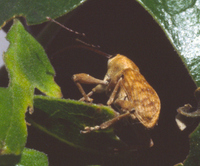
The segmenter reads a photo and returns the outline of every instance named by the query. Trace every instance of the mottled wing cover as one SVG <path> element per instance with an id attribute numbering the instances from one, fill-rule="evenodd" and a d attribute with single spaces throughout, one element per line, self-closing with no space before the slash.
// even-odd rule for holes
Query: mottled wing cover
<path id="1" fill-rule="evenodd" d="M 154 127 L 159 117 L 160 111 L 160 100 L 156 92 L 149 84 L 146 80 L 140 73 L 141 72 L 130 69 L 126 69 L 123 73 L 123 79 L 122 83 L 125 90 L 127 94 L 129 99 L 134 105 L 135 111 L 134 113 L 137 118 L 145 127 L 150 128 Z"/>

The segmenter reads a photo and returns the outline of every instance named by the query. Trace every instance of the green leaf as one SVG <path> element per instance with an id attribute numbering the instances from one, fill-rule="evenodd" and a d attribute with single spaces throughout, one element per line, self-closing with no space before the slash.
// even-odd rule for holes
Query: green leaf
<path id="1" fill-rule="evenodd" d="M 25 148 L 23 151 L 20 162 L 15 166 L 48 166 L 48 159 L 46 155 L 44 153 L 36 151 L 36 150 Z"/>
<path id="2" fill-rule="evenodd" d="M 13 155 L 8 155 L 0 156 L 0 165 L 3 166 L 48 166 L 48 160 L 47 156 L 43 153 L 32 149 L 24 148 L 21 155 L 17 156 Z"/>
<path id="3" fill-rule="evenodd" d="M 200 123 L 198 126 L 192 134 L 190 134 L 190 149 L 189 154 L 184 162 L 184 166 L 195 166 L 200 165 L 200 156 L 199 158 L 200 154 Z"/>
<path id="4" fill-rule="evenodd" d="M 34 112 L 34 114 L 29 116 L 28 121 L 31 125 L 36 127 L 50 135 L 67 144 L 74 147 L 79 148 L 86 150 L 91 150 L 101 152 L 103 151 L 114 150 L 114 148 L 119 148 L 125 145 L 124 143 L 120 141 L 116 135 L 114 134 L 113 129 L 98 131 L 85 134 L 79 132 L 87 126 L 94 126 L 112 118 L 116 116 L 116 112 L 111 108 L 106 106 L 93 104 L 88 104 L 84 102 L 80 102 L 73 100 L 57 99 L 49 97 L 41 96 L 35 96 L 34 102 L 34 106 L 40 110 Z"/>
<path id="5" fill-rule="evenodd" d="M 20 84 L 24 86 L 26 85 L 30 90 L 29 86 L 34 87 L 36 87 L 41 91 L 45 93 L 50 96 L 61 97 L 61 92 L 59 86 L 56 85 L 53 79 L 55 72 L 50 63 L 48 58 L 45 53 L 45 52 L 41 46 L 30 34 L 25 31 L 22 25 L 19 21 L 15 20 L 14 25 L 7 35 L 7 38 L 10 42 L 10 46 L 9 50 L 5 53 L 4 60 L 10 76 L 10 84 L 12 84 L 15 80 L 20 86 Z M 25 77 L 25 82 L 21 82 L 23 81 L 22 76 Z"/>
<path id="6" fill-rule="evenodd" d="M 200 15 L 199 0 L 192 0 L 188 1 L 184 0 L 176 1 L 178 0 L 137 0 L 154 18 L 157 21 L 164 31 L 174 47 L 178 52 L 180 56 L 197 86 L 200 86 L 200 77 L 199 73 L 200 69 L 200 60 L 199 62 L 200 56 L 200 23 L 199 19 Z"/>
<path id="7" fill-rule="evenodd" d="M 9 20 L 17 16 L 21 16 L 25 17 L 29 25 L 30 24 L 37 24 L 46 21 L 46 17 L 48 16 L 54 18 L 62 15 L 67 13 L 75 8 L 84 2 L 86 1 L 84 0 L 72 0 L 74 1 L 68 0 L 59 0 L 55 1 L 43 0 L 44 1 L 36 0 L 33 1 L 29 0 L 21 0 L 17 1 L 7 0 L 5 1 L 0 1 L 0 26 L 4 24 Z"/>
<path id="8" fill-rule="evenodd" d="M 44 93 L 51 96 L 56 97 L 61 97 L 61 92 L 59 86 L 54 82 L 53 78 L 55 73 L 44 51 L 37 41 L 29 34 L 25 31 L 22 25 L 18 20 L 14 20 L 14 23 L 7 35 L 7 39 L 9 40 L 10 44 L 8 51 L 5 53 L 4 58 L 5 64 L 8 71 L 10 80 L 8 88 L 0 88 L 0 97 L 1 101 L 0 106 L 0 130 L 1 128 L 0 137 L 0 155 L 20 155 L 25 146 L 27 135 L 27 131 L 25 119 L 25 113 L 28 107 L 31 109 L 33 108 L 33 101 L 34 91 L 35 87 Z"/>

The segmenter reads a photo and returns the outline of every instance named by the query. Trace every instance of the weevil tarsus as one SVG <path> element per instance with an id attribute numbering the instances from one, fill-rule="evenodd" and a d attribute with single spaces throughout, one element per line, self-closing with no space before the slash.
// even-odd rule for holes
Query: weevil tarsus
<path id="1" fill-rule="evenodd" d="M 101 129 L 103 130 L 108 128 L 113 125 L 120 120 L 130 115 L 130 113 L 128 110 L 127 112 L 123 114 L 119 114 L 114 118 L 107 121 L 106 121 L 98 126 L 98 125 L 94 127 L 92 127 L 86 126 L 83 131 L 80 132 L 82 133 L 88 133 L 92 131 L 100 130 Z"/>

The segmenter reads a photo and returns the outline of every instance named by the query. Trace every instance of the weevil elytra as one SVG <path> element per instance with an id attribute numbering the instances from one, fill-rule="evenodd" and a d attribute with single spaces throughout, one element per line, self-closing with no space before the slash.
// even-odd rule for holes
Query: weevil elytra
<path id="1" fill-rule="evenodd" d="M 108 69 L 106 74 L 103 80 L 97 79 L 85 73 L 82 73 L 73 75 L 73 80 L 76 84 L 79 90 L 83 96 L 80 100 L 82 101 L 91 102 L 94 100 L 90 98 L 94 93 L 106 93 L 109 97 L 107 104 L 108 105 L 114 104 L 119 112 L 118 116 L 101 124 L 94 127 L 87 126 L 81 133 L 88 133 L 94 130 L 106 129 L 121 119 L 128 117 L 131 117 L 132 120 L 138 121 L 145 127 L 149 129 L 153 128 L 157 123 L 159 117 L 161 105 L 160 100 L 156 92 L 149 84 L 141 73 L 135 63 L 125 56 L 118 54 L 111 58 L 108 55 L 109 60 L 108 61 Z M 87 95 L 80 84 L 96 84 L 97 86 L 90 91 Z M 52 21 L 60 25 L 60 24 L 48 17 L 47 19 Z M 81 33 L 75 32 L 83 36 L 86 35 Z M 74 32 L 73 29 L 69 31 Z M 65 28 L 68 30 L 70 28 Z"/>

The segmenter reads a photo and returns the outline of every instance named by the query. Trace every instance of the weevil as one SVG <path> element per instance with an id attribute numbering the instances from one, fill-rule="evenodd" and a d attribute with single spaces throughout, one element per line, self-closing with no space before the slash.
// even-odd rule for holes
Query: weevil
<path id="1" fill-rule="evenodd" d="M 125 56 L 118 54 L 112 58 L 108 60 L 108 69 L 106 74 L 103 80 L 97 79 L 87 74 L 83 73 L 73 75 L 73 79 L 84 98 L 80 99 L 88 102 L 92 102 L 91 97 L 93 93 L 106 93 L 109 97 L 107 104 L 108 105 L 114 104 L 118 110 L 120 114 L 116 117 L 97 126 L 93 127 L 86 127 L 82 133 L 87 133 L 93 130 L 106 129 L 117 121 L 128 116 L 129 116 L 134 120 L 139 120 L 146 128 L 150 129 L 154 127 L 157 123 L 159 117 L 161 104 L 160 105 L 160 100 L 156 92 L 149 84 L 139 70 L 135 63 Z M 97 84 L 97 86 L 90 91 L 87 95 L 80 84 Z"/>
<path id="2" fill-rule="evenodd" d="M 85 73 L 75 74 L 72 78 L 79 90 L 83 96 L 80 101 L 92 102 L 94 100 L 90 97 L 95 93 L 106 93 L 109 98 L 106 105 L 110 106 L 112 104 L 116 107 L 119 113 L 116 117 L 101 124 L 94 127 L 86 126 L 81 133 L 87 133 L 91 132 L 95 130 L 105 129 L 109 127 L 118 121 L 124 118 L 129 117 L 133 120 L 139 121 L 145 128 L 150 129 L 156 125 L 159 118 L 160 111 L 161 105 L 159 97 L 156 92 L 149 84 L 144 77 L 140 72 L 139 69 L 134 62 L 125 56 L 120 54 L 115 55 L 117 56 L 112 57 L 109 55 L 106 57 L 109 58 L 108 63 L 108 67 L 107 72 L 103 80 L 95 78 Z M 90 91 L 87 95 L 81 85 L 82 84 L 94 84 L 98 85 Z M 48 17 L 47 19 L 56 23 L 60 25 L 61 24 L 57 22 Z M 70 30 L 72 32 L 86 36 L 83 34 Z M 69 30 L 69 28 L 67 28 L 62 25 L 65 29 Z M 85 44 L 84 42 L 81 43 Z"/>

